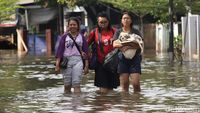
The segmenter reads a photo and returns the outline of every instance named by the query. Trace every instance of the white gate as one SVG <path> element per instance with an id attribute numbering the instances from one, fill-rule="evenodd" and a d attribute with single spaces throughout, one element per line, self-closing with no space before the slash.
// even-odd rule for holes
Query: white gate
<path id="1" fill-rule="evenodd" d="M 200 57 L 199 58 L 200 50 L 200 38 L 199 40 L 200 36 L 200 16 L 198 15 L 190 15 L 189 13 L 188 18 L 187 17 L 183 17 L 181 18 L 182 22 L 182 30 L 183 42 L 183 46 L 182 50 L 184 54 L 183 55 L 183 60 L 186 61 L 199 61 Z"/>
<path id="2" fill-rule="evenodd" d="M 168 24 L 157 24 L 156 27 L 156 51 L 157 55 L 161 56 L 166 55 L 167 51 L 167 50 L 169 47 L 169 31 Z M 181 24 L 177 23 L 174 23 L 174 37 L 175 37 L 179 35 L 179 33 L 178 30 L 179 32 L 178 26 Z"/>

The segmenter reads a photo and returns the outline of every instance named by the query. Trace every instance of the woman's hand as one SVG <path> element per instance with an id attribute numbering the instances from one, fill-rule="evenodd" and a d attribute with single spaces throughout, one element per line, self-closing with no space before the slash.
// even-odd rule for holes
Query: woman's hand
<path id="1" fill-rule="evenodd" d="M 88 74 L 89 73 L 89 69 L 86 65 L 84 68 L 84 75 Z"/>
<path id="2" fill-rule="evenodd" d="M 55 70 L 56 74 L 60 73 L 60 65 L 59 67 L 60 63 L 60 58 L 57 58 L 56 61 Z"/>
<path id="3" fill-rule="evenodd" d="M 60 72 L 60 66 L 58 65 L 56 65 L 55 70 L 56 74 L 59 74 Z"/>
<path id="4" fill-rule="evenodd" d="M 85 59 L 87 58 L 87 54 L 85 52 L 81 52 L 82 57 Z"/>
<path id="5" fill-rule="evenodd" d="M 118 48 L 122 47 L 122 45 L 119 40 L 115 40 L 114 42 L 113 40 L 113 46 L 114 48 Z"/>
<path id="6" fill-rule="evenodd" d="M 89 68 L 89 61 L 87 60 L 85 60 L 85 66 L 83 72 L 84 70 L 84 75 L 88 74 L 89 70 L 88 66 Z"/>

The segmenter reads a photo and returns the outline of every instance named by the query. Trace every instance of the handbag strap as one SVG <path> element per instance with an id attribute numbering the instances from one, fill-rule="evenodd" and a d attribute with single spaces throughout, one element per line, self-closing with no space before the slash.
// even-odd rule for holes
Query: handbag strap
<path id="1" fill-rule="evenodd" d="M 97 29 L 98 35 L 98 42 L 101 52 L 104 53 L 104 51 L 102 43 L 101 44 L 102 37 L 101 33 L 99 29 Z"/>
<path id="2" fill-rule="evenodd" d="M 83 62 L 84 64 L 84 61 L 80 48 L 70 33 L 68 33 L 68 35 L 73 41 L 79 52 L 81 56 Z M 82 38 L 83 38 L 83 37 L 82 36 Z"/>

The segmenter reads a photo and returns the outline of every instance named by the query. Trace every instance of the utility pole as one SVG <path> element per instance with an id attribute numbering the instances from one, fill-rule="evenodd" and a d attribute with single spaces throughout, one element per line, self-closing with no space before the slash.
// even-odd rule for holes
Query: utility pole
<path id="1" fill-rule="evenodd" d="M 62 35 L 64 33 L 64 29 L 63 26 L 64 28 L 63 17 L 63 5 L 58 4 L 58 24 L 57 28 L 58 28 L 59 35 Z"/>
<path id="2" fill-rule="evenodd" d="M 173 24 L 173 17 L 174 13 L 173 8 L 173 0 L 169 0 L 169 16 L 170 14 L 169 19 L 169 49 L 168 47 L 169 58 L 170 64 L 172 64 L 174 60 L 174 45 L 173 41 L 174 37 L 174 34 L 173 29 L 174 31 Z"/>

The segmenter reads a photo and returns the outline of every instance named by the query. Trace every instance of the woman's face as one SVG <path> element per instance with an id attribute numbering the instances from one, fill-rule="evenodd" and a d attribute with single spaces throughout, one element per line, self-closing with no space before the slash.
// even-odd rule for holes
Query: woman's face
<path id="1" fill-rule="evenodd" d="M 98 26 L 103 29 L 107 28 L 109 23 L 107 18 L 103 17 L 98 17 Z"/>
<path id="2" fill-rule="evenodd" d="M 121 21 L 123 26 L 126 27 L 130 27 L 130 26 L 132 22 L 131 18 L 128 14 L 124 14 L 122 17 L 122 20 Z"/>
<path id="3" fill-rule="evenodd" d="M 73 32 L 78 32 L 79 28 L 77 27 L 79 27 L 77 22 L 74 20 L 70 20 L 68 24 L 68 27 L 69 31 L 75 33 Z"/>

